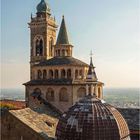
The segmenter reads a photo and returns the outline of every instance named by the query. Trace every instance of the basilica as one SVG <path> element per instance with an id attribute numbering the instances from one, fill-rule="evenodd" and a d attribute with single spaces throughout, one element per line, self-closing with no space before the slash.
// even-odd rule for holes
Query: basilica
<path id="1" fill-rule="evenodd" d="M 31 20 L 28 24 L 30 29 L 30 81 L 24 83 L 25 87 L 25 98 L 26 108 L 17 110 L 17 109 L 6 112 L 2 119 L 2 136 L 3 140 L 131 140 L 138 140 L 137 134 L 139 134 L 137 123 L 139 116 L 138 110 L 124 109 L 117 109 L 113 106 L 105 102 L 103 98 L 103 83 L 98 80 L 93 63 L 92 54 L 90 58 L 90 64 L 87 64 L 78 59 L 73 57 L 73 51 L 74 45 L 71 44 L 69 40 L 65 18 L 63 15 L 60 29 L 51 13 L 51 9 L 46 0 L 41 0 L 37 7 L 37 11 L 35 16 L 31 15 Z M 58 37 L 56 31 L 59 28 Z M 130 136 L 130 131 L 131 133 L 131 139 Z"/>
<path id="2" fill-rule="evenodd" d="M 74 45 L 71 44 L 68 36 L 66 24 L 64 16 L 62 18 L 62 22 L 59 30 L 58 37 L 56 37 L 56 33 L 58 26 L 55 20 L 51 15 L 51 11 L 49 5 L 43 0 L 37 5 L 37 12 L 35 17 L 31 16 L 31 23 L 30 21 L 29 26 L 31 33 L 31 41 L 30 48 L 31 52 L 30 65 L 30 73 L 31 77 L 30 81 L 24 84 L 26 87 L 26 98 L 27 106 L 32 107 L 34 102 L 32 97 L 40 95 L 47 101 L 53 105 L 61 111 L 65 111 L 77 101 L 83 97 L 88 94 L 89 90 L 95 93 L 98 98 L 103 99 L 103 83 L 98 80 L 95 72 L 95 68 L 92 61 L 92 56 L 90 59 L 90 65 L 87 64 L 78 59 L 73 57 L 73 51 Z M 89 76 L 90 72 L 92 75 L 92 77 Z M 93 84 L 90 87 L 89 84 Z"/>

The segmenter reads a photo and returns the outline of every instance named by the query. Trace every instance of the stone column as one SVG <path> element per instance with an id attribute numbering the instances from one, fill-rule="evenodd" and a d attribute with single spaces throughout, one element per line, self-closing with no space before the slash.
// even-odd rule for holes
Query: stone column
<path id="1" fill-rule="evenodd" d="M 95 86 L 95 93 L 98 98 L 98 88 L 96 84 Z"/>
<path id="2" fill-rule="evenodd" d="M 92 96 L 94 92 L 94 88 L 92 83 L 91 86 L 91 92 L 90 90 L 91 94 Z"/>

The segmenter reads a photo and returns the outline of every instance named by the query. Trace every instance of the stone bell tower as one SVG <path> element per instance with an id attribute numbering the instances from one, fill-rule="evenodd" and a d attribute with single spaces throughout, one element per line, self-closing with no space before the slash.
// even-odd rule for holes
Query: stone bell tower
<path id="1" fill-rule="evenodd" d="M 31 32 L 31 36 L 30 40 L 31 44 L 31 58 L 30 63 L 31 61 L 31 66 L 32 66 L 37 63 L 43 60 L 49 59 L 53 57 L 54 55 L 54 49 L 53 45 L 55 44 L 56 40 L 56 34 L 57 26 L 55 20 L 56 19 L 51 16 L 51 11 L 48 4 L 45 0 L 41 0 L 41 1 L 37 6 L 37 12 L 35 17 L 34 18 L 31 14 L 31 22 L 29 23 L 29 27 Z"/>

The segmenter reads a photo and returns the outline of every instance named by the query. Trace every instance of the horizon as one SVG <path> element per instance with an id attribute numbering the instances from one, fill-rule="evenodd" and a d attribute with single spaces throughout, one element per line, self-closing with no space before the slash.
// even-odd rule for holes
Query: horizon
<path id="1" fill-rule="evenodd" d="M 78 0 L 74 2 L 62 0 L 61 2 L 57 1 L 52 1 L 48 0 L 49 4 L 51 8 L 51 12 L 53 16 L 55 15 L 57 23 L 60 27 L 63 13 L 65 16 L 66 23 L 69 34 L 70 41 L 74 46 L 74 56 L 83 61 L 89 64 L 89 54 L 92 49 L 94 55 L 93 58 L 94 65 L 96 66 L 96 71 L 99 81 L 103 81 L 105 84 L 104 88 L 140 88 L 140 75 L 138 74 L 140 70 L 140 54 L 139 56 L 140 48 L 140 42 L 139 38 L 140 34 L 140 24 L 139 20 L 140 16 L 140 11 L 139 4 L 137 0 L 123 0 L 125 1 L 119 0 L 115 1 L 107 0 L 107 3 L 103 0 L 100 1 L 96 0 L 91 0 L 87 3 L 88 2 L 82 0 Z M 2 89 L 9 89 L 17 87 L 23 90 L 24 86 L 22 84 L 29 81 L 30 75 L 29 77 L 30 67 L 29 61 L 30 41 L 30 32 L 27 24 L 30 20 L 31 12 L 34 16 L 36 12 L 36 7 L 40 0 L 36 0 L 32 1 L 24 0 L 24 2 L 20 2 L 17 0 L 10 1 L 6 0 L 1 0 L 1 21 L 2 19 L 1 28 L 1 32 L 2 36 L 1 41 L 2 48 L 1 49 L 2 57 L 1 66 L 2 67 L 1 74 L 1 81 Z"/>

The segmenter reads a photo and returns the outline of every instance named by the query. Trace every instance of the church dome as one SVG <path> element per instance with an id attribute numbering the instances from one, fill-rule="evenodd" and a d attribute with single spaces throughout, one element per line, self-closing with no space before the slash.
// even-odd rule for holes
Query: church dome
<path id="1" fill-rule="evenodd" d="M 37 6 L 37 13 L 46 12 L 50 13 L 50 9 L 48 3 L 47 4 L 46 0 L 41 0 L 41 1 Z"/>
<path id="2" fill-rule="evenodd" d="M 57 126 L 56 135 L 57 140 L 130 140 L 129 134 L 129 130 L 126 122 L 120 113 L 114 107 L 95 97 L 95 95 L 91 96 L 92 95 L 89 95 L 82 99 L 70 108 L 69 108 L 68 112 L 64 113 L 60 120 L 59 121 Z"/>

